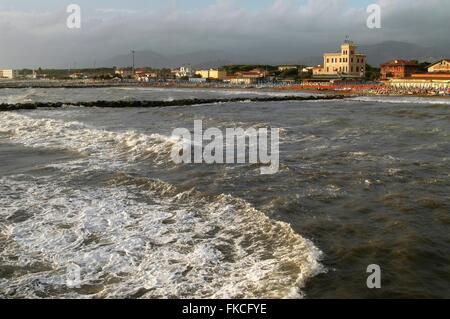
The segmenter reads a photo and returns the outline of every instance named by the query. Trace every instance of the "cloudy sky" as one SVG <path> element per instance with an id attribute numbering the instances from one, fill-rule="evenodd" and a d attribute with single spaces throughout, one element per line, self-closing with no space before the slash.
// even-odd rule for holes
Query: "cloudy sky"
<path id="1" fill-rule="evenodd" d="M 370 44 L 390 40 L 410 42 L 426 46 L 450 47 L 450 0 L 145 0 L 70 0 L 0 0 L 0 67 L 67 67 L 76 61 L 78 66 L 92 66 L 95 61 L 101 61 L 113 56 L 126 53 L 132 48 L 138 50 L 151 50 L 165 55 L 210 50 L 218 50 L 249 56 L 267 57 L 276 55 L 290 59 L 296 55 L 305 57 L 335 48 L 347 35 L 360 44 Z M 381 5 L 382 29 L 367 29 L 366 22 L 368 15 L 366 8 L 371 2 Z M 67 6 L 72 3 L 81 5 L 82 29 L 67 29 Z"/>

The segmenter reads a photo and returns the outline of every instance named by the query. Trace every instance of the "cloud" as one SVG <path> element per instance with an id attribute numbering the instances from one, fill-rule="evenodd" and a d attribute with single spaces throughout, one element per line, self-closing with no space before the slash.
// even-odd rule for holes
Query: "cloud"
<path id="1" fill-rule="evenodd" d="M 288 58 L 296 56 L 306 56 L 335 47 L 347 34 L 360 43 L 372 43 L 390 40 L 407 41 L 428 46 L 448 44 L 448 33 L 450 17 L 450 0 L 378 0 L 382 10 L 383 29 L 370 31 L 366 26 L 367 13 L 365 7 L 352 6 L 348 0 L 309 0 L 301 3 L 295 0 L 276 0 L 269 6 L 251 9 L 240 6 L 240 1 L 228 0 L 219 0 L 212 4 L 194 9 L 182 9 L 173 2 L 152 11 L 131 9 L 103 8 L 82 8 L 82 30 L 70 30 L 65 26 L 67 15 L 65 9 L 32 11 L 16 10 L 0 10 L 0 41 L 5 44 L 0 52 L 0 66 L 66 66 L 75 62 L 91 65 L 93 60 L 99 60 L 134 49 L 150 49 L 164 54 L 189 52 L 199 50 L 225 50 L 236 53 L 243 52 L 263 58 L 276 54 Z"/>

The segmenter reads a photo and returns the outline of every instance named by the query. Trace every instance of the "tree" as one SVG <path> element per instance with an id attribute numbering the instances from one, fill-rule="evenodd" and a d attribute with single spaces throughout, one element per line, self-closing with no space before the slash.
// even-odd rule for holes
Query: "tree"
<path id="1" fill-rule="evenodd" d="M 298 78 L 299 74 L 298 69 L 296 68 L 291 68 L 293 69 L 288 69 L 284 71 L 281 72 L 280 76 L 286 79 L 287 78 L 289 79 Z"/>
<path id="2" fill-rule="evenodd" d="M 433 63 L 427 62 L 421 62 L 423 63 L 419 63 L 420 72 L 421 71 L 427 71 L 429 66 Z"/>
<path id="3" fill-rule="evenodd" d="M 381 72 L 380 68 L 375 68 L 371 66 L 368 64 L 366 64 L 366 70 L 365 79 L 369 81 L 376 81 L 380 79 Z"/>

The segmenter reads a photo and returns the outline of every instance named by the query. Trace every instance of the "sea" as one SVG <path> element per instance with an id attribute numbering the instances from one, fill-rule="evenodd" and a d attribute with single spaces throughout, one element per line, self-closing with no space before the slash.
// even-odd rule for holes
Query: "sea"
<path id="1" fill-rule="evenodd" d="M 144 88 L 121 88 L 36 89 L 0 89 L 0 103 L 63 102 L 67 105 L 57 109 L 44 108 L 0 113 L 0 297 L 7 298 L 296 298 L 450 298 L 450 99 L 409 97 L 352 97 L 344 100 L 263 102 L 239 102 L 157 108 L 91 108 L 70 106 L 71 102 L 134 100 L 174 100 L 178 99 L 302 95 L 309 93 L 251 90 Z M 202 120 L 204 128 L 280 128 L 280 169 L 276 174 L 262 175 L 258 164 L 175 164 L 169 155 L 177 141 L 171 134 L 175 128 L 193 128 L 194 120 Z M 368 289 L 369 265 L 378 265 L 381 270 L 381 289 Z"/>

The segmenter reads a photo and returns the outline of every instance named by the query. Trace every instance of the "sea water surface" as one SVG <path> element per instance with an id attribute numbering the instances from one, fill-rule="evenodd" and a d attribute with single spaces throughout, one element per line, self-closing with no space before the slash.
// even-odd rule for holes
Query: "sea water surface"
<path id="1" fill-rule="evenodd" d="M 450 297 L 450 99 L 392 98 L 354 98 L 349 100 L 302 102 L 231 103 L 182 107 L 119 109 L 71 107 L 0 113 L 0 297 L 12 298 L 291 298 Z M 193 128 L 194 120 L 203 120 L 204 127 L 233 128 L 280 128 L 280 172 L 273 175 L 260 175 L 259 165 L 177 165 L 170 160 L 170 151 L 179 142 L 170 136 L 174 128 Z M 281 92 L 166 89 L 103 88 L 99 89 L 0 89 L 0 103 L 60 101 L 66 102 L 137 99 L 159 100 L 237 96 L 286 95 Z M 368 290 L 366 268 L 372 264 L 380 265 L 382 272 L 382 290 Z M 77 287 L 67 286 L 68 270 L 79 266 L 81 282 Z"/>

